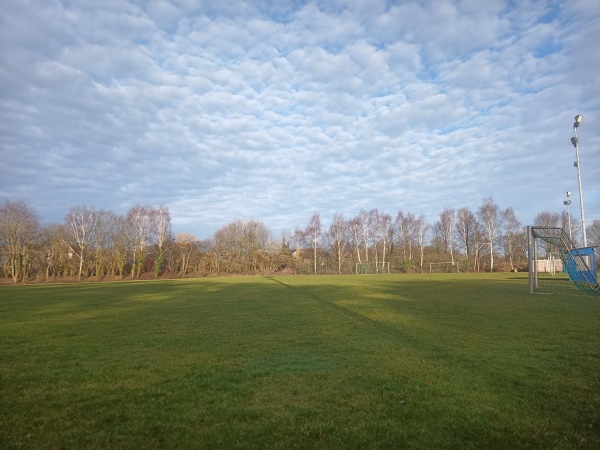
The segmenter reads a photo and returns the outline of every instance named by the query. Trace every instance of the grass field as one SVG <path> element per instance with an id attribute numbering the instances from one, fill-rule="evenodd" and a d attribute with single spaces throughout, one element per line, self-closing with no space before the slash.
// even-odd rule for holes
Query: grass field
<path id="1" fill-rule="evenodd" d="M 600 448 L 600 301 L 594 297 L 559 295 L 529 295 L 526 274 L 417 275 L 256 277 L 168 281 L 0 287 L 0 448 L 96 449 L 277 448 L 436 448 L 478 449 L 501 448 Z"/>

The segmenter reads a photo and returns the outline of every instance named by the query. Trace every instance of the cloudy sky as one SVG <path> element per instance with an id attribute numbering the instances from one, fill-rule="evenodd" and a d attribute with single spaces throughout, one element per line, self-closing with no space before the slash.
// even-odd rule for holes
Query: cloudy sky
<path id="1" fill-rule="evenodd" d="M 425 216 L 433 223 L 444 208 L 478 207 L 490 195 L 501 208 L 513 207 L 519 220 L 526 225 L 541 211 L 561 212 L 567 189 L 574 192 L 571 214 L 580 217 L 575 150 L 570 142 L 574 115 L 583 114 L 584 122 L 578 130 L 587 223 L 600 217 L 600 4 L 597 0 L 543 1 L 463 0 L 400 1 L 382 0 L 128 0 L 7 0 L 0 10 L 0 202 L 23 200 L 39 213 L 44 223 L 62 222 L 70 207 L 84 205 L 123 214 L 133 205 L 169 206 L 174 229 L 209 238 L 217 229 L 237 219 L 262 220 L 274 233 L 306 226 L 313 212 L 319 212 L 326 227 L 336 210 L 349 218 L 372 207 L 395 216 L 399 210 Z"/>

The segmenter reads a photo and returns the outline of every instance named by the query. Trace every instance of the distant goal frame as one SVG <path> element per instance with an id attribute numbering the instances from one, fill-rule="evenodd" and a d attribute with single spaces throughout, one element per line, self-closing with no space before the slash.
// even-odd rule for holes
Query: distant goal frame
<path id="1" fill-rule="evenodd" d="M 390 262 L 369 262 L 367 263 L 356 263 L 355 268 L 355 275 L 369 275 L 390 274 Z"/>
<path id="2" fill-rule="evenodd" d="M 449 261 L 447 262 L 430 262 L 429 265 L 430 270 L 429 272 L 430 274 L 435 273 L 460 273 L 460 267 L 458 263 L 459 262 L 453 261 L 455 262 Z M 441 270 L 434 272 L 433 271 L 433 266 L 442 268 L 443 267 L 450 268 L 453 270 Z M 453 269 L 456 268 L 456 270 Z"/>

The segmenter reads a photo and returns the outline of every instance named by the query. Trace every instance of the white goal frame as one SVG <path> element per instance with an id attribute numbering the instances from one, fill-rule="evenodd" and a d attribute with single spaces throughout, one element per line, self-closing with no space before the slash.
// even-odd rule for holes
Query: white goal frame
<path id="1" fill-rule="evenodd" d="M 443 262 L 433 263 L 434 262 L 430 263 L 430 273 L 433 273 L 433 268 L 436 267 L 440 267 L 440 268 L 444 267 L 451 268 L 451 270 L 447 270 L 443 272 L 441 271 L 435 273 L 460 273 L 460 268 L 458 262 Z M 453 269 L 456 268 L 456 270 Z"/>
<path id="2" fill-rule="evenodd" d="M 553 293 L 557 287 L 562 288 L 572 286 L 585 293 L 600 296 L 600 284 L 598 280 L 596 264 L 596 253 L 593 247 L 577 248 L 564 229 L 557 227 L 527 226 L 527 248 L 529 272 L 529 294 L 544 293 Z M 545 254 L 546 260 L 540 259 L 540 253 Z M 560 257 L 560 264 L 556 256 Z"/>
<path id="3" fill-rule="evenodd" d="M 390 269 L 389 262 L 371 262 L 367 263 L 356 263 L 355 272 L 358 275 L 385 274 L 390 274 Z"/>

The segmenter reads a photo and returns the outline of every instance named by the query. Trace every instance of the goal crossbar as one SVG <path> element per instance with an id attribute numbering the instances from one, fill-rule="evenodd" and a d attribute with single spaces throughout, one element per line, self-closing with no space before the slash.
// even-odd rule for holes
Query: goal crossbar
<path id="1" fill-rule="evenodd" d="M 430 273 L 433 273 L 433 268 L 439 268 L 438 272 L 454 273 L 455 272 L 460 273 L 460 270 L 458 262 L 439 262 L 435 263 L 430 263 Z"/>
<path id="2" fill-rule="evenodd" d="M 370 262 L 368 263 L 356 263 L 356 274 L 360 275 L 371 274 L 390 274 L 389 262 Z"/>

